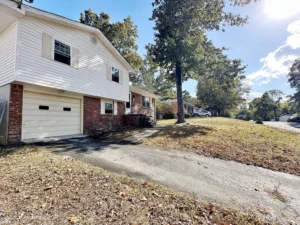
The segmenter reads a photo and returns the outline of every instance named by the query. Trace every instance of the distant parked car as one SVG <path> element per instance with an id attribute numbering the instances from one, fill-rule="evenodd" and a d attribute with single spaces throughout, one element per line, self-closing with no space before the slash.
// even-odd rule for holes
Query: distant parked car
<path id="1" fill-rule="evenodd" d="M 204 116 L 209 117 L 207 116 L 212 116 L 212 113 L 210 111 L 204 110 L 202 111 L 197 113 L 198 116 Z"/>

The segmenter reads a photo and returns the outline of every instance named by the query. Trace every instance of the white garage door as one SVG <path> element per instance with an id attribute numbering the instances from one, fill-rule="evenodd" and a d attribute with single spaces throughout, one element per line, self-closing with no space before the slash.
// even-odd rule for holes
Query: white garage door
<path id="1" fill-rule="evenodd" d="M 23 102 L 22 136 L 22 140 L 35 138 L 39 138 L 59 136 L 80 134 L 80 99 L 70 98 L 57 96 L 24 91 Z"/>

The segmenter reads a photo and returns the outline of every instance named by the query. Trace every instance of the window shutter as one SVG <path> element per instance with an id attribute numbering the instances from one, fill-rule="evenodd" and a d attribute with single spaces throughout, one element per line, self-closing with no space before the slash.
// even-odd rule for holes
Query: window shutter
<path id="1" fill-rule="evenodd" d="M 101 98 L 100 102 L 101 108 L 101 114 L 105 114 L 105 103 Z"/>
<path id="2" fill-rule="evenodd" d="M 114 103 L 114 115 L 118 115 L 118 105 L 116 101 L 112 102 Z"/>
<path id="3" fill-rule="evenodd" d="M 52 60 L 52 54 L 53 50 L 52 52 L 53 45 L 52 36 L 48 34 L 44 33 L 43 32 L 42 43 L 42 57 Z"/>
<path id="4" fill-rule="evenodd" d="M 119 84 L 123 85 L 123 71 L 120 70 L 119 73 Z"/>
<path id="5" fill-rule="evenodd" d="M 108 64 L 107 63 L 106 70 L 106 74 L 107 80 L 110 80 L 111 82 L 112 78 L 112 67 Z"/>
<path id="6" fill-rule="evenodd" d="M 79 49 L 78 49 L 74 47 L 72 47 L 72 51 L 71 62 L 71 66 L 74 68 L 78 68 L 79 66 Z"/>

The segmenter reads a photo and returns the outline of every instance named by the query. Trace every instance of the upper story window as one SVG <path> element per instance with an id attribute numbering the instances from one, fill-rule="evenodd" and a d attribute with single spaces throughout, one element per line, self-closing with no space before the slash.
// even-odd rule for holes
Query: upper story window
<path id="1" fill-rule="evenodd" d="M 148 97 L 142 96 L 142 107 L 149 108 L 150 108 L 150 98 Z"/>
<path id="2" fill-rule="evenodd" d="M 105 103 L 105 114 L 113 114 L 113 104 L 111 103 Z"/>
<path id="3" fill-rule="evenodd" d="M 112 81 L 119 83 L 120 75 L 120 71 L 117 69 L 113 67 L 112 68 Z"/>
<path id="4" fill-rule="evenodd" d="M 71 47 L 56 40 L 55 41 L 54 58 L 54 60 L 68 65 L 71 65 Z"/>

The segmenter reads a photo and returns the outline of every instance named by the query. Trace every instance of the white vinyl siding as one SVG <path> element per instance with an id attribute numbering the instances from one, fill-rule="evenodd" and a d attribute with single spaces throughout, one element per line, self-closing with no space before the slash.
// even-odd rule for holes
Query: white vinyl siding
<path id="1" fill-rule="evenodd" d="M 26 91 L 24 91 L 23 102 L 22 134 L 22 140 L 31 139 L 37 139 L 47 137 L 59 136 L 68 135 L 75 135 L 81 133 L 81 106 L 80 99 L 57 96 Z M 64 111 L 64 108 L 70 108 L 72 111 Z M 44 108 L 49 110 L 42 110 L 39 108 Z"/>
<path id="2" fill-rule="evenodd" d="M 0 70 L 0 86 L 2 86 L 9 83 L 13 81 L 15 77 L 16 52 L 16 48 L 17 28 L 17 23 L 15 23 L 12 25 L 1 34 L 0 35 L 0 65 L 1 63 Z"/>
<path id="3" fill-rule="evenodd" d="M 27 16 L 20 19 L 19 49 L 18 66 L 16 80 L 22 82 L 58 89 L 62 89 L 68 91 L 122 101 L 127 101 L 129 90 L 129 78 L 128 71 L 104 45 L 99 40 L 97 45 L 91 44 L 89 33 L 68 27 Z M 43 32 L 62 42 L 78 49 L 78 53 L 71 51 L 76 55 L 80 54 L 77 62 L 72 60 L 72 64 L 78 64 L 78 69 L 76 69 L 64 64 L 55 62 L 42 57 L 42 42 Z M 122 79 L 123 85 L 107 80 L 107 65 L 117 68 L 122 72 Z"/>

